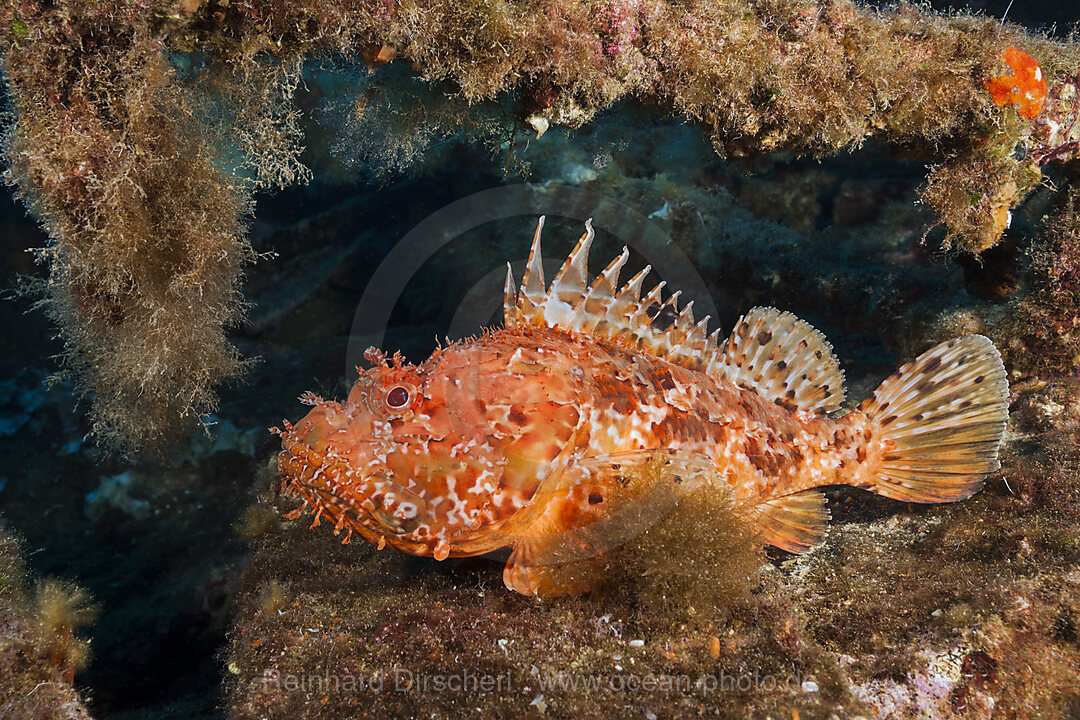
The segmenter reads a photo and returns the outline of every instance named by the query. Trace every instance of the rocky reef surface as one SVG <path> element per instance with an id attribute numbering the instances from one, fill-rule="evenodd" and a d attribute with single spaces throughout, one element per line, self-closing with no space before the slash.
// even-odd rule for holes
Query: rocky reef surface
<path id="1" fill-rule="evenodd" d="M 17 717 L 352 718 L 355 717 L 1069 718 L 1080 713 L 1080 193 L 1076 160 L 1039 166 L 1047 180 L 1011 199 L 1009 223 L 994 246 L 976 255 L 960 251 L 939 210 L 919 201 L 927 189 L 927 149 L 869 139 L 856 151 L 819 159 L 776 153 L 741 157 L 735 142 L 722 160 L 709 125 L 693 124 L 656 107 L 623 100 L 573 130 L 552 121 L 540 138 L 513 107 L 492 104 L 457 139 L 452 121 L 470 107 L 415 76 L 407 63 L 368 57 L 378 71 L 331 62 L 306 66 L 294 99 L 307 146 L 299 158 L 315 177 L 308 187 L 257 196 L 247 233 L 246 323 L 229 332 L 228 365 L 239 357 L 256 358 L 242 382 L 223 388 L 207 434 L 199 428 L 164 462 L 120 460 L 86 438 L 101 416 L 90 416 L 71 377 L 52 378 L 52 356 L 64 350 L 26 296 L 0 306 L 10 351 L 0 358 L 0 473 L 2 520 L 25 540 L 2 542 L 0 659 Z M 900 363 L 933 343 L 968 331 L 986 334 L 1003 351 L 1012 389 L 1002 469 L 969 501 L 931 508 L 888 501 L 854 489 L 830 490 L 831 534 L 823 547 L 801 557 L 756 551 L 722 510 L 705 500 L 681 507 L 610 559 L 606 591 L 582 599 L 535 601 L 508 592 L 490 559 L 438 562 L 398 555 L 356 541 L 344 547 L 328 528 L 283 518 L 293 500 L 279 498 L 273 458 L 277 441 L 265 429 L 304 411 L 295 398 L 304 390 L 340 398 L 369 342 L 420 361 L 442 335 L 464 336 L 496 320 L 506 260 L 519 269 L 537 216 L 547 213 L 546 254 L 557 264 L 592 216 L 598 235 L 595 263 L 615 256 L 625 243 L 632 252 L 629 268 L 651 264 L 726 330 L 753 304 L 775 305 L 806 318 L 830 339 L 848 376 L 849 404 L 857 403 Z M 50 243 L 16 205 L 8 205 L 4 225 L 4 276 L 36 272 L 26 249 Z M 107 398 L 126 432 L 142 423 L 130 396 Z M 983 102 L 983 111 L 1010 113 L 987 153 L 1024 125 L 1013 110 Z M 605 48 L 618 49 L 634 27 L 612 16 Z M 197 27 L 216 38 L 239 4 Z M 235 220 L 237 207 L 216 194 L 201 198 Z M 176 54 L 174 72 L 191 71 L 199 55 Z M 190 285 L 169 296 L 167 277 L 148 286 L 173 298 L 189 298 Z M 208 387 L 208 374 L 163 386 Z M 197 307 L 190 316 L 221 323 L 220 312 Z M 107 307 L 108 292 L 86 295 L 87 307 Z"/>

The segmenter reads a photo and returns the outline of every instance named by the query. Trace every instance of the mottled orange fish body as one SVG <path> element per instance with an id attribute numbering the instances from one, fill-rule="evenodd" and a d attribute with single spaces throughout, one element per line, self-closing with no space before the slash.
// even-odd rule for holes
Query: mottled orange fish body
<path id="1" fill-rule="evenodd" d="M 760 529 L 763 541 L 800 553 L 823 542 L 829 518 L 820 486 L 851 485 L 910 502 L 941 502 L 968 498 L 998 466 L 997 455 L 1005 425 L 1007 384 L 998 352 L 987 338 L 972 335 L 942 343 L 900 369 L 855 410 L 840 417 L 844 376 L 828 343 L 811 325 L 771 307 L 748 311 L 725 342 L 692 317 L 691 304 L 677 308 L 678 293 L 662 299 L 663 282 L 642 298 L 641 289 L 648 267 L 620 288 L 617 274 L 629 255 L 626 251 L 590 282 L 586 267 L 591 225 L 549 288 L 543 280 L 539 246 L 541 219 L 520 290 L 507 278 L 504 327 L 439 350 L 418 367 L 369 349 L 373 369 L 363 372 L 344 404 L 304 395 L 313 408 L 304 419 L 279 431 L 284 447 L 279 459 L 286 491 L 298 493 L 315 514 L 316 526 L 324 517 L 349 539 L 354 531 L 375 545 L 442 559 L 513 548 L 503 576 L 508 587 L 524 594 L 580 593 L 589 587 L 561 585 L 551 570 L 565 563 L 594 559 L 643 531 L 691 490 L 706 485 L 725 496 Z"/>

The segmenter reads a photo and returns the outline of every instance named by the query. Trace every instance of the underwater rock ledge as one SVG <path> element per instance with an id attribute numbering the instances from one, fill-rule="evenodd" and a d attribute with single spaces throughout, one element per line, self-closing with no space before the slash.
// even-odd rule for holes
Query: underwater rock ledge
<path id="1" fill-rule="evenodd" d="M 408 62 L 427 81 L 442 81 L 481 115 L 484 100 L 506 99 L 513 114 L 505 133 L 580 126 L 620 97 L 657 105 L 703 125 L 722 155 L 743 158 L 782 149 L 823 155 L 877 136 L 935 163 L 923 198 L 937 211 L 955 246 L 974 253 L 994 245 L 1010 222 L 1010 212 L 1040 180 L 1043 165 L 1077 157 L 1080 58 L 1075 41 L 1058 42 L 985 17 L 936 15 L 907 5 L 882 13 L 848 2 L 605 2 L 598 4 L 555 2 L 262 2 L 42 3 L 7 1 L 0 8 L 0 43 L 13 117 L 4 142 L 10 181 L 51 237 L 38 256 L 50 276 L 35 289 L 65 344 L 64 365 L 92 397 L 93 432 L 109 446 L 132 453 L 159 448 L 175 437 L 177 428 L 216 407 L 216 386 L 242 372 L 244 361 L 225 333 L 242 319 L 241 270 L 256 258 L 245 236 L 255 191 L 306 181 L 299 111 L 292 101 L 305 57 L 342 56 L 374 65 Z M 1012 95 L 1011 77 L 1024 78 L 1021 99 Z M 468 111 L 460 116 L 464 132 L 477 125 Z"/>

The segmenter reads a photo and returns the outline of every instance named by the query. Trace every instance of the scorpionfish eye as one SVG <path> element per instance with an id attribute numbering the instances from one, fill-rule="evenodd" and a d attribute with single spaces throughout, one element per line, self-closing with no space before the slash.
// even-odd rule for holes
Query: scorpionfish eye
<path id="1" fill-rule="evenodd" d="M 387 407 L 393 410 L 399 410 L 410 404 L 411 396 L 410 388 L 404 385 L 398 385 L 391 387 L 386 393 L 384 401 Z"/>
<path id="2" fill-rule="evenodd" d="M 418 379 L 411 373 L 404 369 L 393 370 L 379 377 L 369 378 L 366 382 L 362 382 L 363 389 L 360 390 L 360 396 L 371 412 L 387 419 L 406 417 L 414 410 L 421 398 Z"/>

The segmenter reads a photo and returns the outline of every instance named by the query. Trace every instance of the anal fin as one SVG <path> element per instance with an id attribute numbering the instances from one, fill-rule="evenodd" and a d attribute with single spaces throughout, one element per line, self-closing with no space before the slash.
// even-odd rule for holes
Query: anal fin
<path id="1" fill-rule="evenodd" d="M 823 543 L 828 531 L 829 512 L 825 504 L 825 498 L 819 491 L 811 489 L 758 504 L 752 510 L 765 542 L 793 553 L 803 553 Z"/>

